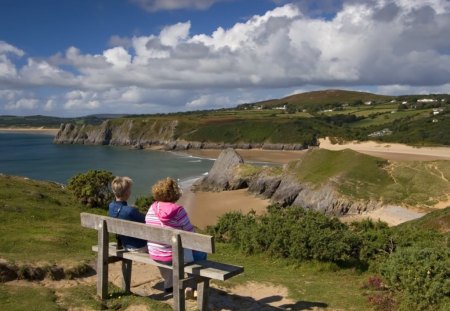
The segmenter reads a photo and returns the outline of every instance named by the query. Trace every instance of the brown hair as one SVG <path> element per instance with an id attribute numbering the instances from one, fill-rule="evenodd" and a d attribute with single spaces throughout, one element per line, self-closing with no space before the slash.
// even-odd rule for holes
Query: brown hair
<path id="1" fill-rule="evenodd" d="M 125 177 L 118 176 L 113 179 L 113 180 L 111 184 L 112 190 L 114 194 L 117 198 L 123 198 L 130 190 L 133 183 L 132 179 L 128 177 L 124 176 Z"/>
<path id="2" fill-rule="evenodd" d="M 152 193 L 153 197 L 156 201 L 169 202 L 175 203 L 181 196 L 181 192 L 177 182 L 171 178 L 168 177 L 155 183 L 152 188 Z"/>

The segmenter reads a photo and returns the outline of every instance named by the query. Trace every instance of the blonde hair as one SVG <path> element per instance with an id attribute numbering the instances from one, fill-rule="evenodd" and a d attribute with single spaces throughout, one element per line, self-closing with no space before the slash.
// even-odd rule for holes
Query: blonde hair
<path id="1" fill-rule="evenodd" d="M 171 178 L 168 177 L 155 183 L 152 188 L 152 193 L 153 197 L 156 201 L 169 202 L 175 203 L 181 196 L 181 192 L 177 182 Z"/>
<path id="2" fill-rule="evenodd" d="M 118 176 L 113 179 L 113 180 L 111 184 L 114 195 L 118 198 L 123 198 L 130 190 L 133 183 L 132 179 L 128 177 L 124 176 L 122 176 L 124 177 Z"/>

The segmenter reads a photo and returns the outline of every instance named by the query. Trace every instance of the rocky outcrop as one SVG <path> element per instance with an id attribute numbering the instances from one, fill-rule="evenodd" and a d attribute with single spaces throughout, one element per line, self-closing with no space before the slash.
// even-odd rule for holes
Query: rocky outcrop
<path id="1" fill-rule="evenodd" d="M 234 149 L 228 148 L 221 152 L 221 153 L 206 177 L 204 177 L 193 185 L 193 190 L 212 191 L 234 190 L 248 187 L 246 180 L 242 178 L 240 178 L 236 172 L 240 164 L 244 162 L 242 158 Z"/>
<path id="2" fill-rule="evenodd" d="M 276 173 L 270 168 L 264 168 L 258 169 L 252 174 L 243 174 L 246 170 L 242 168 L 246 165 L 238 153 L 231 149 L 226 149 L 219 156 L 209 174 L 193 186 L 193 190 L 216 191 L 233 190 L 248 187 L 248 191 L 254 195 L 269 199 L 273 202 L 285 207 L 290 206 L 301 206 L 308 209 L 319 211 L 328 215 L 339 216 L 350 214 L 357 214 L 385 207 L 382 202 L 373 200 L 369 201 L 346 197 L 336 191 L 336 188 L 331 180 L 328 184 L 317 187 L 311 185 L 300 181 L 292 174 L 287 171 L 279 171 Z"/>

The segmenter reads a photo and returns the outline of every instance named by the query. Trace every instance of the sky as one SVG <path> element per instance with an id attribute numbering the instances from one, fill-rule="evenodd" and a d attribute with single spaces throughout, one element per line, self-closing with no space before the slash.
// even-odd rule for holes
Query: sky
<path id="1" fill-rule="evenodd" d="M 282 97 L 308 91 L 328 89 L 345 89 L 391 95 L 441 93 L 450 93 L 450 0 L 164 0 L 0 0 L 0 115 L 42 115 L 72 117 L 103 113 L 117 113 L 146 114 L 234 107 L 239 104 Z"/>

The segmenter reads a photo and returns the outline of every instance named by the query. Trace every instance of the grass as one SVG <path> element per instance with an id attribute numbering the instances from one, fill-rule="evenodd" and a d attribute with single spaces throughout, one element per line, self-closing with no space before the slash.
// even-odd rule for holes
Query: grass
<path id="1" fill-rule="evenodd" d="M 423 228 L 429 230 L 435 230 L 439 232 L 446 233 L 450 233 L 450 206 L 443 209 L 434 211 L 418 219 L 407 222 L 400 225 L 399 228 L 406 227 L 414 227 L 414 228 L 418 227 Z"/>
<path id="2" fill-rule="evenodd" d="M 292 263 L 284 259 L 272 259 L 263 254 L 247 256 L 240 253 L 233 249 L 231 245 L 221 243 L 217 245 L 218 250 L 216 254 L 210 256 L 210 259 L 237 265 L 241 265 L 245 267 L 245 273 L 220 284 L 230 286 L 241 284 L 247 282 L 258 282 L 267 283 L 267 282 L 286 287 L 289 291 L 289 298 L 295 301 L 299 307 L 312 306 L 320 306 L 332 309 L 347 310 L 366 310 L 370 309 L 366 295 L 369 293 L 363 287 L 370 274 L 353 269 L 341 269 L 337 265 L 329 263 L 311 262 L 305 262 L 300 265 Z"/>
<path id="3" fill-rule="evenodd" d="M 0 216 L 4 222 L 0 230 L 1 237 L 0 250 L 2 258 L 15 262 L 33 265 L 37 262 L 80 262 L 93 257 L 90 247 L 96 240 L 96 231 L 82 229 L 79 223 L 79 213 L 86 210 L 73 201 L 72 196 L 58 185 L 52 183 L 27 180 L 20 177 L 0 176 Z M 257 282 L 269 282 L 285 286 L 289 291 L 289 297 L 301 305 L 316 305 L 349 310 L 363 310 L 367 307 L 364 291 L 361 287 L 367 275 L 356 270 L 348 269 L 341 270 L 333 264 L 305 263 L 299 266 L 292 264 L 288 261 L 270 259 L 262 255 L 245 256 L 235 251 L 229 245 L 219 244 L 217 253 L 211 256 L 213 260 L 246 266 L 245 274 L 221 284 L 237 285 L 250 281 Z M 111 285 L 109 298 L 103 304 L 95 298 L 95 285 L 79 286 L 54 290 L 38 286 L 31 282 L 19 287 L 12 285 L 0 285 L 0 304 L 8 310 L 57 310 L 76 309 L 91 310 L 106 309 L 125 310 L 128 306 L 144 304 L 151 310 L 169 310 L 167 305 L 142 297 L 122 294 L 119 289 Z"/>
<path id="4" fill-rule="evenodd" d="M 82 229 L 79 223 L 79 213 L 85 210 L 75 202 L 70 194 L 59 186 L 53 183 L 34 181 L 18 177 L 0 176 L 0 216 L 4 222 L 0 230 L 1 237 L 0 250 L 2 258 L 12 261 L 33 264 L 40 261 L 60 262 L 61 261 L 82 262 L 93 257 L 90 247 L 96 240 L 96 231 Z M 371 273 L 355 268 L 344 268 L 332 263 L 306 262 L 295 264 L 288 260 L 270 258 L 263 254 L 247 256 L 237 251 L 230 245 L 217 243 L 217 254 L 210 255 L 211 259 L 226 263 L 245 266 L 245 273 L 220 284 L 222 286 L 232 286 L 249 282 L 273 283 L 287 288 L 289 297 L 294 303 L 292 308 L 304 309 L 316 306 L 342 310 L 369 310 L 368 297 L 372 292 L 364 287 Z M 108 309 L 125 310 L 130 306 L 145 305 L 150 310 L 171 310 L 167 304 L 131 294 L 126 296 L 114 285 L 110 284 L 109 298 L 101 303 L 96 297 L 95 285 L 80 285 L 52 290 L 31 282 L 17 286 L 0 284 L 0 304 L 4 310 L 65 310 L 69 309 L 90 310 Z M 441 213 L 436 213 L 433 218 L 425 218 L 419 225 L 426 227 L 438 223 L 448 224 L 448 208 Z M 357 163 L 354 157 L 346 155 L 347 151 L 339 159 Z M 377 163 L 377 158 L 370 157 L 363 163 Z M 327 155 L 321 155 L 321 160 L 327 160 Z M 247 168 L 249 174 L 253 173 L 251 168 Z"/>
<path id="5" fill-rule="evenodd" d="M 340 151 L 318 149 L 309 151 L 307 155 L 301 160 L 290 164 L 288 170 L 294 173 L 300 181 L 309 183 L 316 187 L 318 187 L 331 182 L 340 193 L 351 198 L 370 200 L 381 200 L 387 203 L 404 204 L 414 206 L 430 207 L 441 201 L 447 200 L 450 189 L 450 161 L 412 162 L 390 162 L 379 158 L 366 155 L 348 149 Z"/>
<path id="6" fill-rule="evenodd" d="M 59 185 L 47 182 L 28 180 L 21 177 L 0 176 L 0 218 L 2 222 L 0 229 L 0 252 L 3 259 L 18 263 L 26 262 L 61 263 L 71 264 L 93 258 L 90 246 L 96 238 L 96 232 L 80 227 L 79 213 L 85 211 L 97 213 L 104 211 L 83 208 L 73 198 L 70 193 Z"/>
<path id="7" fill-rule="evenodd" d="M 52 290 L 42 287 L 34 285 L 26 286 L 18 286 L 4 285 L 0 284 L 0 303 L 2 307 L 2 310 L 15 311 L 29 310 L 32 311 L 60 311 L 65 310 L 56 303 L 57 298 L 55 294 Z"/>

